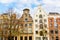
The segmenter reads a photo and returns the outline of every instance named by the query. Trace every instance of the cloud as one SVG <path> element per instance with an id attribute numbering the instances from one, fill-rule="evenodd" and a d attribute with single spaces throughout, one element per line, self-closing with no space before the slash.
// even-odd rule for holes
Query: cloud
<path id="1" fill-rule="evenodd" d="M 43 3 L 46 5 L 43 5 L 44 9 L 48 12 L 59 12 L 60 14 L 60 0 L 43 0 Z"/>
<path id="2" fill-rule="evenodd" d="M 34 14 L 34 11 L 33 11 L 35 7 L 36 7 L 41 4 L 44 9 L 46 12 L 52 12 L 52 11 L 55 11 L 55 12 L 60 12 L 60 0 L 0 0 L 0 3 L 7 5 L 6 7 L 8 6 L 11 6 L 10 4 L 13 4 L 13 6 L 12 6 L 16 12 L 17 12 L 19 13 L 22 14 L 22 12 L 21 12 L 24 8 L 29 8 L 30 9 L 30 12 L 32 16 Z M 13 2 L 15 3 L 13 4 Z M 15 5 L 14 5 L 15 4 Z"/>
<path id="3" fill-rule="evenodd" d="M 6 3 L 8 4 L 9 3 L 15 2 L 15 0 L 0 0 L 0 4 L 1 3 L 7 4 Z"/>

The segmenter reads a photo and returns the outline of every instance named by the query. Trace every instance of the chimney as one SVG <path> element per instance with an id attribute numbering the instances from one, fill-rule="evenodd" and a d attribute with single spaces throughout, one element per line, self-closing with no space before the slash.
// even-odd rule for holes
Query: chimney
<path id="1" fill-rule="evenodd" d="M 26 8 L 26 9 L 23 10 L 23 14 L 24 13 L 28 14 L 30 10 Z"/>

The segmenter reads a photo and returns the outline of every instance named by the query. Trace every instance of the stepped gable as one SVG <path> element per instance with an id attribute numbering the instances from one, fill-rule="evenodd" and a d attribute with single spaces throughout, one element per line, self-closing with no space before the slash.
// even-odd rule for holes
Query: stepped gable
<path id="1" fill-rule="evenodd" d="M 20 22 L 25 22 L 25 18 L 28 18 L 26 19 L 27 21 L 28 22 L 32 22 L 33 21 L 31 15 L 29 13 L 30 10 L 29 9 L 25 9 L 24 8 L 23 13 L 20 19 Z"/>

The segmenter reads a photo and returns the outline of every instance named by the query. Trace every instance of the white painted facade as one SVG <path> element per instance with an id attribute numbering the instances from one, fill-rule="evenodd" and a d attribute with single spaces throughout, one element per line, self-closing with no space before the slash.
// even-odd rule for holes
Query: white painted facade
<path id="1" fill-rule="evenodd" d="M 49 34 L 48 33 L 49 33 L 49 30 L 48 30 L 48 18 L 47 15 L 44 10 L 44 11 L 41 6 L 39 6 L 35 8 L 35 15 L 34 15 L 34 40 L 49 40 L 48 36 L 49 37 Z M 41 35 L 41 31 L 44 32 L 44 33 L 42 33 L 43 35 Z M 42 38 L 45 37 L 45 39 Z M 47 33 L 45 33 L 46 31 Z M 45 35 L 45 34 L 47 34 Z M 45 26 L 46 25 L 46 26 Z"/>

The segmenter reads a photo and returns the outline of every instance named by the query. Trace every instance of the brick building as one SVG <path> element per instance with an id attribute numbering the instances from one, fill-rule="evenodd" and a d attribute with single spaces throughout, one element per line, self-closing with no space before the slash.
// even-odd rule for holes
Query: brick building
<path id="1" fill-rule="evenodd" d="M 48 20 L 49 32 L 49 40 L 60 40 L 60 14 L 55 12 L 50 12 L 48 16 Z"/>

